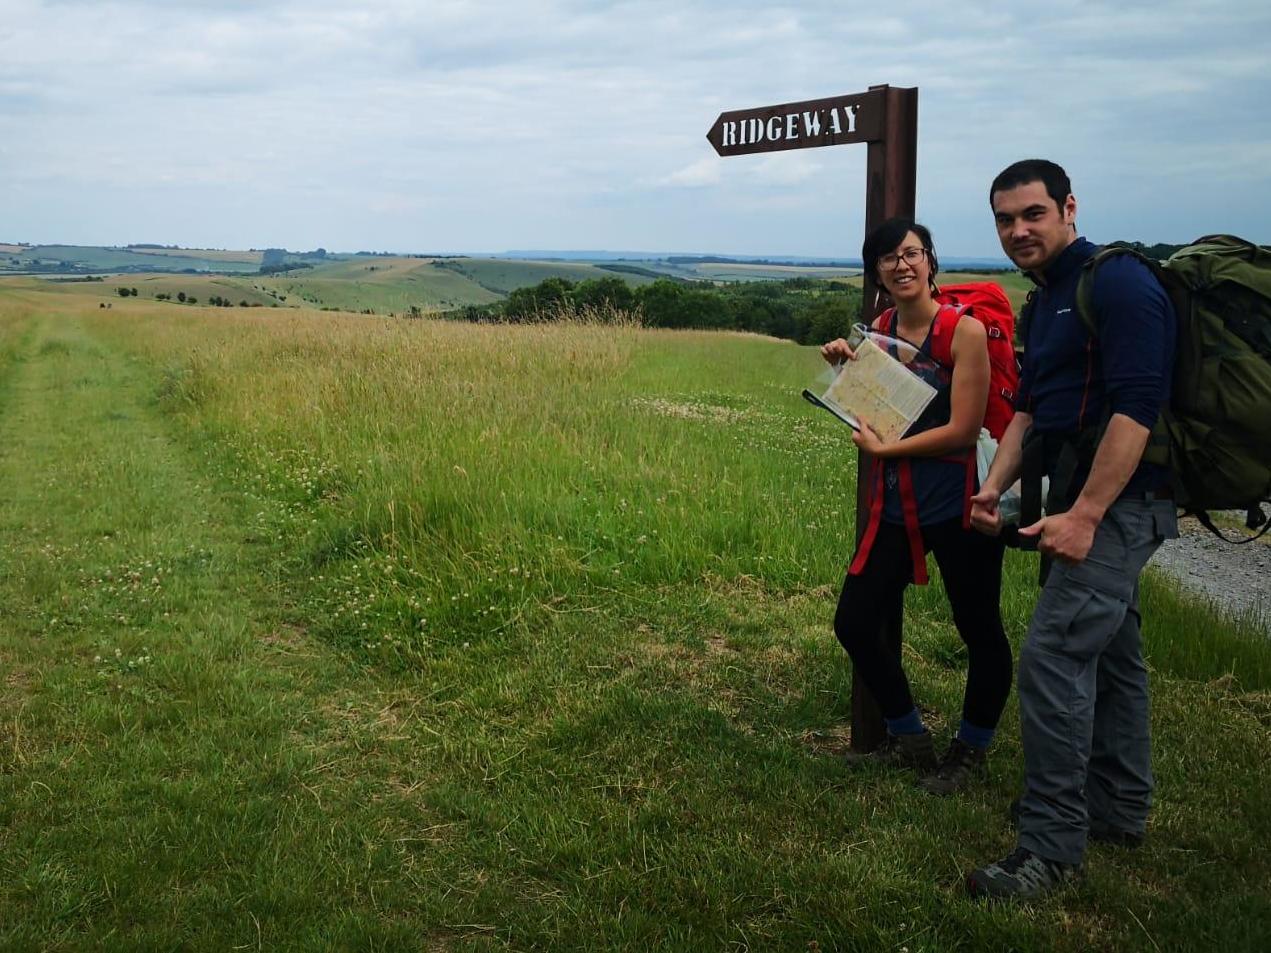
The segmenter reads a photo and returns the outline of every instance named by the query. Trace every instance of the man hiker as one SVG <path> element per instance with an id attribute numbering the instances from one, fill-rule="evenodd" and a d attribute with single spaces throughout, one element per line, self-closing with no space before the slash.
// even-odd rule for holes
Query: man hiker
<path id="1" fill-rule="evenodd" d="M 1177 320 L 1167 294 L 1147 267 L 1127 254 L 1107 259 L 1092 275 L 1094 334 L 1083 323 L 1077 301 L 1078 280 L 1098 247 L 1076 234 L 1077 204 L 1066 172 L 1052 161 L 1026 160 L 1009 165 L 991 184 L 990 201 L 1003 251 L 1037 284 L 1020 322 L 1024 353 L 1015 417 L 1003 437 L 988 476 L 972 501 L 971 522 L 983 532 L 1000 533 L 999 497 L 1023 472 L 1025 511 L 1019 537 L 1035 542 L 1042 555 L 1044 582 L 1019 659 L 1018 690 L 1026 788 L 1012 807 L 1018 830 L 1018 847 L 1004 859 L 972 871 L 966 883 L 972 896 L 1026 899 L 1041 896 L 1081 873 L 1087 839 L 1135 847 L 1143 838 L 1152 793 L 1147 670 L 1141 653 L 1138 574 L 1163 539 L 1178 536 L 1168 470 L 1140 461 L 1151 428 L 1169 399 Z M 1029 483 L 1039 484 L 1042 471 L 1051 479 L 1045 517 L 1028 517 Z"/>

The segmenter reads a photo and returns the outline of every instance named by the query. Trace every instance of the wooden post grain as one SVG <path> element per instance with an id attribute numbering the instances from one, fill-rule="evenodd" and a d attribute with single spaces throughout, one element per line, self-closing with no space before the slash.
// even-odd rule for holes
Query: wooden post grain
<path id="1" fill-rule="evenodd" d="M 915 211 L 916 193 L 917 115 L 918 89 L 896 87 L 870 86 L 870 91 L 883 90 L 885 94 L 884 130 L 882 138 L 868 142 L 865 233 L 869 233 L 888 218 L 902 215 L 912 217 Z M 854 671 L 852 693 L 851 742 L 853 750 L 866 753 L 875 749 L 885 740 L 885 726 L 876 701 Z M 871 457 L 858 452 L 856 535 L 858 545 L 867 523 L 873 488 L 868 478 Z M 898 602 L 886 616 L 884 637 L 889 647 L 899 657 L 902 650 L 902 602 Z M 872 275 L 864 275 L 862 321 L 868 325 L 879 313 L 879 293 Z"/>

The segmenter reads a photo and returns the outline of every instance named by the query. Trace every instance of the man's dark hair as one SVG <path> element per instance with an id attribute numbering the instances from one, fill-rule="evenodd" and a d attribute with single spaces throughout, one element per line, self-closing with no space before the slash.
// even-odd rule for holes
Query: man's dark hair
<path id="1" fill-rule="evenodd" d="M 878 259 L 895 249 L 905 238 L 910 231 L 916 234 L 925 249 L 930 270 L 930 282 L 934 288 L 935 283 L 934 279 L 939 267 L 930 232 L 925 226 L 918 224 L 908 217 L 894 217 L 885 221 L 866 236 L 862 248 L 862 258 L 865 271 L 878 279 Z"/>
<path id="2" fill-rule="evenodd" d="M 1038 159 L 1028 159 L 1015 162 L 1002 171 L 993 181 L 990 188 L 990 207 L 995 192 L 1008 190 L 1034 182 L 1042 182 L 1049 196 L 1061 211 L 1072 190 L 1068 175 L 1061 166 L 1048 160 Z"/>

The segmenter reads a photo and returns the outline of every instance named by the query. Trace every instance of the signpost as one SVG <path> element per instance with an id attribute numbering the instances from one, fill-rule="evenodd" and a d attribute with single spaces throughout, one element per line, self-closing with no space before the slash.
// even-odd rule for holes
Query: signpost
<path id="1" fill-rule="evenodd" d="M 866 235 L 889 217 L 914 215 L 916 192 L 917 89 L 878 85 L 863 93 L 721 113 L 706 136 L 721 157 L 863 142 L 867 144 L 865 227 Z M 852 747 L 858 751 L 872 751 L 885 739 L 885 728 L 876 703 L 858 677 L 854 675 L 852 705 Z M 857 542 L 866 525 L 872 487 L 867 477 L 870 459 L 862 452 L 858 459 L 856 515 Z M 879 295 L 872 275 L 865 274 L 862 321 L 871 323 L 879 311 Z M 901 651 L 902 604 L 898 602 L 886 624 L 885 640 L 898 657 Z"/>

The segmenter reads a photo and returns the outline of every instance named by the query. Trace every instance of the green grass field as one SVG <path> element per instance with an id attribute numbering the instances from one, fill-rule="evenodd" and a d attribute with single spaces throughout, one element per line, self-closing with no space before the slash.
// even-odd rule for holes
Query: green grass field
<path id="1" fill-rule="evenodd" d="M 196 259 L 202 261 L 239 264 L 250 266 L 252 270 L 258 269 L 264 256 L 261 251 L 241 250 L 226 250 L 167 248 L 135 248 L 129 250 L 142 254 L 153 256 L 182 259 Z"/>
<path id="2" fill-rule="evenodd" d="M 260 267 L 261 253 L 181 249 L 135 249 L 88 246 L 38 245 L 34 246 L 21 246 L 21 251 L 0 252 L 0 272 L 23 268 L 21 263 L 14 265 L 13 258 L 73 264 L 83 269 L 105 272 L 124 269 L 151 270 L 167 270 L 194 269 L 198 271 L 237 272 L 256 272 Z"/>
<path id="3" fill-rule="evenodd" d="M 612 276 L 616 274 L 586 263 L 517 261 L 498 259 L 435 259 L 372 257 L 360 257 L 285 274 L 259 278 L 255 284 L 288 298 L 288 304 L 353 311 L 368 309 L 380 314 L 406 314 L 413 305 L 423 312 L 454 310 L 469 305 L 486 305 L 503 299 L 508 292 L 557 276 L 573 282 Z M 621 279 L 632 285 L 646 284 L 654 279 L 643 275 L 621 274 Z"/>
<path id="4" fill-rule="evenodd" d="M 143 950 L 1265 950 L 1270 939 L 1271 648 L 1258 630 L 1182 600 L 1170 585 L 1148 578 L 1142 595 L 1154 689 L 1157 802 L 1147 844 L 1135 853 L 1094 847 L 1085 883 L 1032 907 L 980 907 L 962 895 L 964 871 L 1011 848 L 1004 811 L 1019 781 L 1018 729 L 1012 701 L 984 784 L 958 800 L 931 799 L 902 775 L 843 763 L 851 674 L 829 624 L 851 542 L 854 465 L 846 430 L 797 396 L 818 368 L 815 350 L 753 336 L 572 324 L 500 326 L 373 318 L 288 309 L 213 309 L 116 298 L 106 311 L 94 286 L 0 282 L 0 735 L 0 950 Z M 956 720 L 964 659 L 938 584 L 909 593 L 905 659 L 918 697 L 942 732 Z M 1008 632 L 1018 643 L 1034 597 L 1032 560 L 1012 555 L 1003 600 Z"/>
<path id="5" fill-rule="evenodd" d="M 434 266 L 429 259 L 375 257 L 354 259 L 322 265 L 315 268 L 258 278 L 255 283 L 287 298 L 289 304 L 319 308 L 325 307 L 353 311 L 368 309 L 379 314 L 408 313 L 413 305 L 426 312 L 456 309 L 468 305 L 488 304 L 500 300 L 500 295 L 482 288 L 463 276 Z"/>
<path id="6" fill-rule="evenodd" d="M 29 277 L 4 279 L 4 287 L 15 289 L 22 288 L 35 293 L 69 296 L 83 301 L 92 300 L 117 306 L 120 302 L 119 288 L 136 289 L 140 300 L 150 300 L 161 294 L 166 294 L 175 302 L 181 292 L 205 305 L 214 296 L 229 300 L 236 306 L 242 301 L 269 307 L 287 304 L 268 293 L 268 283 L 257 276 L 150 274 L 104 275 L 101 280 L 85 281 L 81 278 L 41 278 Z"/>

